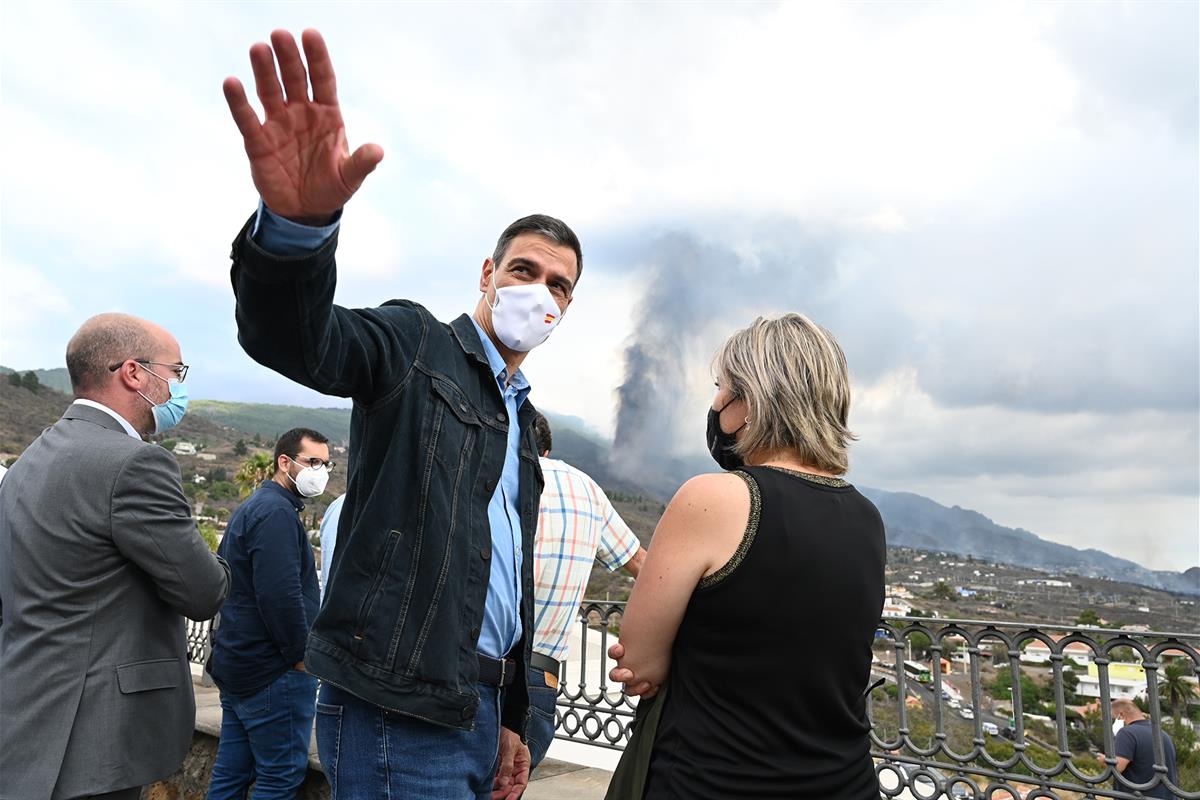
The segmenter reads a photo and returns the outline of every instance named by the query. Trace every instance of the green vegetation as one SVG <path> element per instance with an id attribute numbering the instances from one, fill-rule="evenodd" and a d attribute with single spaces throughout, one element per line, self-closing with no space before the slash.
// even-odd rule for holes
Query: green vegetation
<path id="1" fill-rule="evenodd" d="M 234 482 L 238 488 L 240 497 L 244 498 L 249 496 L 261 483 L 273 476 L 275 471 L 272 456 L 264 452 L 253 454 L 243 461 L 234 477 Z"/>
<path id="2" fill-rule="evenodd" d="M 217 528 L 211 522 L 203 521 L 198 524 L 199 532 L 211 551 L 216 552 L 218 545 L 218 535 Z"/>
<path id="3" fill-rule="evenodd" d="M 319 431 L 335 442 L 346 444 L 349 440 L 351 408 L 309 408 L 294 406 L 207 400 L 192 400 L 189 407 L 190 412 L 197 413 L 224 425 L 255 434 L 254 444 L 260 445 L 259 436 L 266 437 L 272 442 L 285 431 L 295 427 L 307 427 Z"/>

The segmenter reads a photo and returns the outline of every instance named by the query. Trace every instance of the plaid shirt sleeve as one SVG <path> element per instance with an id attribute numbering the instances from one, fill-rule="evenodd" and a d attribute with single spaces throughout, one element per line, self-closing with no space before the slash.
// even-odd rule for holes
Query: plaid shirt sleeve
<path id="1" fill-rule="evenodd" d="M 596 555 L 597 560 L 610 572 L 614 572 L 628 562 L 637 552 L 640 546 L 640 541 L 619 515 L 601 488 L 592 481 L 592 488 L 595 494 L 597 511 L 603 520 L 601 535 Z"/>

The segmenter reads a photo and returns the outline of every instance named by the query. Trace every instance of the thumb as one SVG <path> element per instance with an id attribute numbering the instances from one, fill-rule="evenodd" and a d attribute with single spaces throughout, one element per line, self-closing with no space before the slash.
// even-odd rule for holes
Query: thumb
<path id="1" fill-rule="evenodd" d="M 378 166 L 384 155 L 382 147 L 376 144 L 370 143 L 361 146 L 352 153 L 342 164 L 342 176 L 345 183 L 352 192 L 357 191 L 367 176 Z"/>

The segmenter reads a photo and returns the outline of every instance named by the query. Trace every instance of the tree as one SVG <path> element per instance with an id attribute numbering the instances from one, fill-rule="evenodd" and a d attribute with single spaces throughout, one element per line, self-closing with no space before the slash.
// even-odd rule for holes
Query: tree
<path id="1" fill-rule="evenodd" d="M 1019 683 L 1021 694 L 1021 708 L 1024 713 L 1038 714 L 1042 712 L 1041 703 L 1043 696 L 1043 689 L 1030 677 L 1021 673 Z M 998 672 L 990 687 L 994 698 L 1003 699 L 1008 695 L 1008 691 L 1012 686 L 1011 670 L 1003 670 Z"/>
<path id="2" fill-rule="evenodd" d="M 1098 627 L 1102 624 L 1098 614 L 1093 608 L 1087 608 L 1080 613 L 1076 621 L 1076 625 L 1091 627 Z"/>
<path id="3" fill-rule="evenodd" d="M 248 453 L 248 449 L 244 439 L 238 439 L 233 448 L 233 452 L 236 456 L 243 457 Z"/>
<path id="4" fill-rule="evenodd" d="M 925 658 L 928 654 L 932 645 L 932 641 L 928 635 L 921 631 L 915 631 L 907 636 L 913 659 L 920 659 Z"/>
<path id="5" fill-rule="evenodd" d="M 952 587 L 943 580 L 939 580 L 932 590 L 930 596 L 936 599 L 949 600 L 956 600 L 957 596 Z"/>
<path id="6" fill-rule="evenodd" d="M 275 471 L 274 461 L 269 453 L 255 453 L 242 461 L 237 472 L 234 477 L 234 483 L 238 486 L 240 498 L 248 497 L 260 484 L 274 475 Z"/>
<path id="7" fill-rule="evenodd" d="M 9 384 L 15 387 L 20 388 L 22 385 L 22 378 L 20 374 L 16 372 L 13 372 L 9 374 L 8 380 Z"/>
<path id="8" fill-rule="evenodd" d="M 208 522 L 201 522 L 198 527 L 201 536 L 209 547 L 211 551 L 215 552 L 218 547 L 218 536 L 216 527 Z"/>
<path id="9" fill-rule="evenodd" d="M 1187 669 L 1183 663 L 1175 661 L 1166 665 L 1159 679 L 1159 696 L 1170 705 L 1176 726 L 1180 726 L 1188 704 L 1196 694 L 1196 688 L 1188 680 Z"/>
<path id="10" fill-rule="evenodd" d="M 202 514 L 209 497 L 207 493 L 201 489 L 197 489 L 192 498 L 194 503 L 194 514 L 199 517 Z"/>
<path id="11" fill-rule="evenodd" d="M 36 375 L 33 371 L 26 371 L 21 378 L 21 385 L 30 392 L 37 393 L 40 387 L 40 383 Z"/>

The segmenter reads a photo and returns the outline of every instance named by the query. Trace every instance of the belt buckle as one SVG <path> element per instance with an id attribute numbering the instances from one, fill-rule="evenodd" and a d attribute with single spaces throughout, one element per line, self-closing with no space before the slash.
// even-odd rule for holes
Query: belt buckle
<path id="1" fill-rule="evenodd" d="M 507 660 L 503 657 L 499 658 L 500 664 L 500 675 L 498 684 L 501 688 L 505 686 L 505 677 L 507 664 Z"/>

